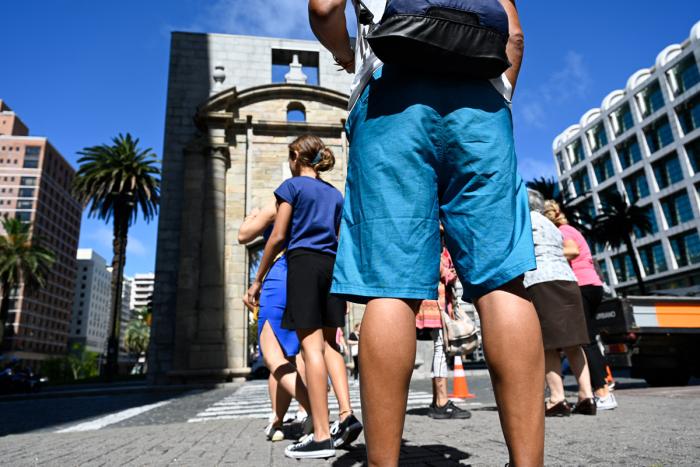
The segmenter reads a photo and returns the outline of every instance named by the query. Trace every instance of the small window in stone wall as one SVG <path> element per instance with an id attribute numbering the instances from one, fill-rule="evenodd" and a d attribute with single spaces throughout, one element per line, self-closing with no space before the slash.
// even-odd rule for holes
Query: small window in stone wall
<path id="1" fill-rule="evenodd" d="M 287 122 L 306 122 L 306 111 L 304 105 L 298 102 L 293 102 L 288 105 L 287 110 Z"/>
<path id="2" fill-rule="evenodd" d="M 301 71 L 305 77 L 305 84 L 314 85 L 320 85 L 319 68 L 319 51 L 280 49 L 272 48 L 272 74 L 271 79 L 272 83 L 283 83 L 287 82 L 286 76 L 291 70 L 290 66 L 294 61 L 294 57 L 296 54 L 298 62 L 301 66 Z"/>

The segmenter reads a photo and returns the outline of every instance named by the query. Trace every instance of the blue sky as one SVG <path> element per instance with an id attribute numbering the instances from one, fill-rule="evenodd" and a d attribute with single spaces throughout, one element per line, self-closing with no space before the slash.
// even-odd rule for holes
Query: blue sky
<path id="1" fill-rule="evenodd" d="M 47 136 L 74 166 L 78 149 L 107 141 L 120 132 L 129 132 L 141 138 L 144 147 L 151 147 L 160 157 L 162 150 L 170 32 L 174 30 L 200 31 L 311 39 L 304 0 L 28 0 L 2 2 L 3 39 L 0 43 L 0 96 L 23 118 L 34 135 Z M 612 90 L 624 87 L 629 76 L 639 68 L 652 66 L 657 55 L 666 45 L 685 41 L 693 24 L 700 19 L 700 2 L 689 0 L 590 1 L 584 2 L 540 0 L 518 2 L 526 38 L 526 58 L 514 101 L 514 118 L 521 171 L 525 179 L 555 174 L 550 142 L 588 109 L 599 106 L 603 98 Z M 156 223 L 145 224 L 141 219 L 131 231 L 126 269 L 128 274 L 154 271 Z M 80 246 L 93 248 L 109 260 L 111 256 L 111 228 L 101 222 L 84 218 Z"/>

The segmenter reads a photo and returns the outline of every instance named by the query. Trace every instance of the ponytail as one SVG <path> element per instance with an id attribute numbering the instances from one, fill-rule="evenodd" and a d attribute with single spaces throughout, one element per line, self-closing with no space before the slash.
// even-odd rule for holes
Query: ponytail
<path id="1" fill-rule="evenodd" d="M 305 135 L 299 137 L 292 142 L 289 146 L 290 151 L 297 153 L 300 162 L 305 165 L 311 167 L 318 172 L 323 172 L 332 170 L 335 164 L 335 157 L 331 149 L 324 144 L 320 138 L 310 135 Z"/>

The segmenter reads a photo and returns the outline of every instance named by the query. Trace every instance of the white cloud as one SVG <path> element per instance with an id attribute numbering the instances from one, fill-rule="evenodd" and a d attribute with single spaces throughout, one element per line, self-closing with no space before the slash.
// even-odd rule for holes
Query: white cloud
<path id="1" fill-rule="evenodd" d="M 541 177 L 556 177 L 556 170 L 553 162 L 540 160 L 529 157 L 518 157 L 518 164 L 519 172 L 524 180 L 530 180 Z"/>
<path id="2" fill-rule="evenodd" d="M 585 64 L 583 56 L 576 51 L 570 50 L 564 55 L 562 66 L 549 75 L 547 79 L 534 89 L 522 89 L 518 103 L 514 107 L 519 116 L 525 123 L 538 128 L 543 128 L 547 127 L 548 116 L 552 114 L 544 109 L 563 105 L 572 100 L 585 97 L 591 86 L 592 81 L 591 76 Z"/>
<path id="3" fill-rule="evenodd" d="M 113 232 L 111 227 L 103 225 L 94 227 L 85 233 L 82 243 L 86 243 L 85 247 L 90 247 L 99 251 L 109 262 L 111 259 L 113 244 Z M 127 255 L 140 256 L 144 256 L 148 254 L 148 249 L 142 241 L 133 235 L 129 235 L 127 246 Z"/>
<path id="4" fill-rule="evenodd" d="M 300 0 L 215 0 L 204 7 L 201 14 L 188 29 L 193 29 L 199 31 L 235 34 L 246 34 L 290 38 L 310 38 L 311 34 L 308 21 L 307 2 Z"/>

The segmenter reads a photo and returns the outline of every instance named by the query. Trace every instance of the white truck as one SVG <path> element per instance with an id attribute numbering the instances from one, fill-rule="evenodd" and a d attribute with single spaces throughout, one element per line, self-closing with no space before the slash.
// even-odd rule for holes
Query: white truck
<path id="1" fill-rule="evenodd" d="M 631 296 L 605 300 L 595 314 L 595 324 L 606 347 L 608 360 L 612 368 L 631 368 L 631 376 L 645 379 L 650 386 L 670 386 L 687 385 L 691 376 L 700 377 L 700 297 L 640 296 Z"/>

